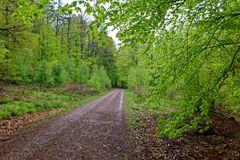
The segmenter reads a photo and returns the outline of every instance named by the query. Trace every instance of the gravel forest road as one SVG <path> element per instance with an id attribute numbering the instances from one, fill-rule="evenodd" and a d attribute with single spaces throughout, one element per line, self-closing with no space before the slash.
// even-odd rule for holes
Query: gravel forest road
<path id="1" fill-rule="evenodd" d="M 83 106 L 77 108 L 71 112 L 38 125 L 32 128 L 27 129 L 22 133 L 15 136 L 11 139 L 5 142 L 0 143 L 0 159 L 3 160 L 61 160 L 109 160 L 135 159 L 130 157 L 132 147 L 131 146 L 131 141 L 129 129 L 126 118 L 125 119 L 123 100 L 125 91 L 116 89 L 112 91 L 103 97 Z"/>

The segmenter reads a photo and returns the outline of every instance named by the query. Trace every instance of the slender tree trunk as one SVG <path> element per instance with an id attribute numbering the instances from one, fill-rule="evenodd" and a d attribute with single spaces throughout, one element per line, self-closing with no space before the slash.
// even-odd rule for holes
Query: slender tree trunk
<path id="1" fill-rule="evenodd" d="M 86 55 L 85 53 L 85 55 L 83 54 L 84 48 L 84 35 L 85 29 L 84 22 L 82 16 L 80 16 L 80 26 L 79 24 L 80 28 L 79 27 L 80 31 L 79 29 L 80 33 L 80 39 L 79 43 L 80 41 L 79 45 L 81 54 L 81 58 L 83 59 L 87 58 Z"/>
<path id="2" fill-rule="evenodd" d="M 9 51 L 10 53 L 9 48 L 9 31 L 6 31 L 5 34 L 6 41 L 5 39 L 4 43 L 5 53 L 5 57 L 6 63 L 9 59 Z M 5 26 L 9 26 L 9 18 L 10 14 L 9 9 L 9 4 L 10 3 L 6 4 L 5 9 Z"/>
<path id="3" fill-rule="evenodd" d="M 91 51 L 91 41 L 90 36 L 91 35 L 87 34 L 88 40 L 88 48 L 87 46 L 86 50 L 85 54 L 86 52 L 86 54 L 87 59 L 90 55 Z"/>
<path id="4" fill-rule="evenodd" d="M 57 14 L 56 21 L 56 31 L 55 33 L 56 35 L 57 38 L 59 34 L 59 28 L 60 16 L 61 15 Z M 58 9 L 60 9 L 62 3 L 61 0 L 58 0 Z"/>
<path id="5" fill-rule="evenodd" d="M 64 50 L 63 46 L 64 40 L 64 22 L 62 23 L 61 34 L 61 45 L 60 43 L 61 47 L 61 54 L 63 54 L 64 53 L 63 48 Z"/>
<path id="6" fill-rule="evenodd" d="M 69 56 L 71 52 L 71 42 L 70 35 L 70 31 L 71 27 L 70 29 L 71 25 L 71 17 L 69 17 L 68 20 L 67 33 L 67 52 Z"/>

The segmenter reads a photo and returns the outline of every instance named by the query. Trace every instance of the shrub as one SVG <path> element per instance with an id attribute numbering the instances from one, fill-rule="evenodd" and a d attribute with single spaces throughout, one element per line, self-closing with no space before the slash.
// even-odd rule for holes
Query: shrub
<path id="1" fill-rule="evenodd" d="M 102 86 L 102 88 L 105 88 L 110 89 L 111 87 L 111 81 L 108 75 L 107 74 L 106 70 L 102 67 L 102 69 L 101 67 L 98 71 L 98 73 L 100 77 L 100 82 Z"/>
<path id="2" fill-rule="evenodd" d="M 75 65 L 76 66 L 73 60 L 74 59 L 72 59 L 68 57 L 63 56 L 61 60 L 60 60 L 63 65 L 64 71 L 65 73 L 63 74 L 66 74 L 65 78 L 65 82 L 69 82 L 69 83 L 74 81 L 75 75 L 76 74 L 75 67 L 76 69 Z"/>
<path id="3" fill-rule="evenodd" d="M 89 68 L 87 64 L 83 62 L 80 62 L 77 68 L 75 68 L 74 77 L 74 82 L 76 83 L 83 84 L 87 84 L 87 83 L 89 79 Z"/>
<path id="4" fill-rule="evenodd" d="M 15 67 L 13 65 L 12 60 L 2 60 L 4 61 L 0 61 L 0 81 L 3 81 L 9 83 L 15 83 L 19 80 L 19 76 L 18 78 Z"/>
<path id="5" fill-rule="evenodd" d="M 94 88 L 96 90 L 101 90 L 102 88 L 100 81 L 100 78 L 97 72 L 94 72 L 91 77 L 88 83 L 89 83 L 90 87 Z"/>
<path id="6" fill-rule="evenodd" d="M 47 84 L 47 83 L 49 80 L 49 73 L 47 63 L 46 61 L 42 61 L 37 65 L 35 75 L 35 81 L 38 83 L 43 84 Z"/>
<path id="7" fill-rule="evenodd" d="M 141 93 L 143 89 L 145 89 L 148 85 L 149 78 L 149 74 L 148 74 L 147 70 L 141 67 L 135 67 L 130 69 L 129 74 L 127 80 L 127 84 L 128 88 L 132 89 L 133 90 L 137 93 Z"/>
<path id="8" fill-rule="evenodd" d="M 111 86 L 111 81 L 108 76 L 104 68 L 102 67 L 98 70 L 97 71 L 96 66 L 93 70 L 92 76 L 91 77 L 88 83 L 89 83 L 89 85 L 93 88 L 97 90 L 103 90 L 108 88 L 108 90 Z"/>
<path id="9" fill-rule="evenodd" d="M 51 67 L 51 75 L 50 75 L 55 85 L 59 85 L 64 83 L 66 81 L 67 77 L 68 76 L 66 71 L 64 69 L 61 63 L 57 61 L 53 61 L 55 62 L 52 62 Z M 52 84 L 52 81 L 51 82 Z"/>
<path id="10" fill-rule="evenodd" d="M 17 55 L 12 61 L 12 67 L 14 68 L 15 72 L 14 78 L 17 84 L 18 83 L 30 83 L 32 80 L 32 64 L 33 60 L 32 51 L 31 49 L 24 48 L 17 52 L 21 52 L 21 54 L 17 53 Z"/>

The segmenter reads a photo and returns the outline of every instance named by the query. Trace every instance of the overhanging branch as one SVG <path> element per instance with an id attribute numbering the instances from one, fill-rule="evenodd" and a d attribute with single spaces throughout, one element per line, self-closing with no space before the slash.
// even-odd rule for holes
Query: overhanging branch
<path id="1" fill-rule="evenodd" d="M 240 50 L 240 46 L 239 46 L 231 61 L 231 64 L 230 62 L 229 67 L 228 65 L 221 76 L 220 76 L 215 84 L 215 85 L 219 85 L 217 84 L 222 80 L 220 79 L 224 78 L 227 73 L 228 73 L 232 66 L 236 58 L 236 57 Z"/>

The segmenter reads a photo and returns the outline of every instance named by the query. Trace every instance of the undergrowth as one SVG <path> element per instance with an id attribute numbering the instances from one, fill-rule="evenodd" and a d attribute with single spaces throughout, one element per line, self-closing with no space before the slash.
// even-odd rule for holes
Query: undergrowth
<path id="1" fill-rule="evenodd" d="M 12 117 L 18 117 L 27 114 L 45 111 L 48 111 L 49 115 L 54 115 L 60 112 L 64 112 L 68 110 L 69 110 L 75 106 L 80 105 L 96 98 L 103 94 L 94 95 L 88 94 L 90 95 L 85 95 L 77 94 L 73 92 L 69 91 L 54 90 L 43 88 L 32 88 L 28 86 L 23 86 L 25 87 L 19 86 L 13 86 L 9 87 L 6 87 L 6 88 L 3 94 L 0 98 L 0 120 L 10 119 Z"/>
<path id="2" fill-rule="evenodd" d="M 136 127 L 138 123 L 138 119 L 144 114 L 141 112 L 140 97 L 138 95 L 130 91 L 126 91 L 126 94 L 125 99 L 126 105 L 128 109 L 127 112 L 128 110 L 128 120 L 129 124 L 133 127 Z"/>

